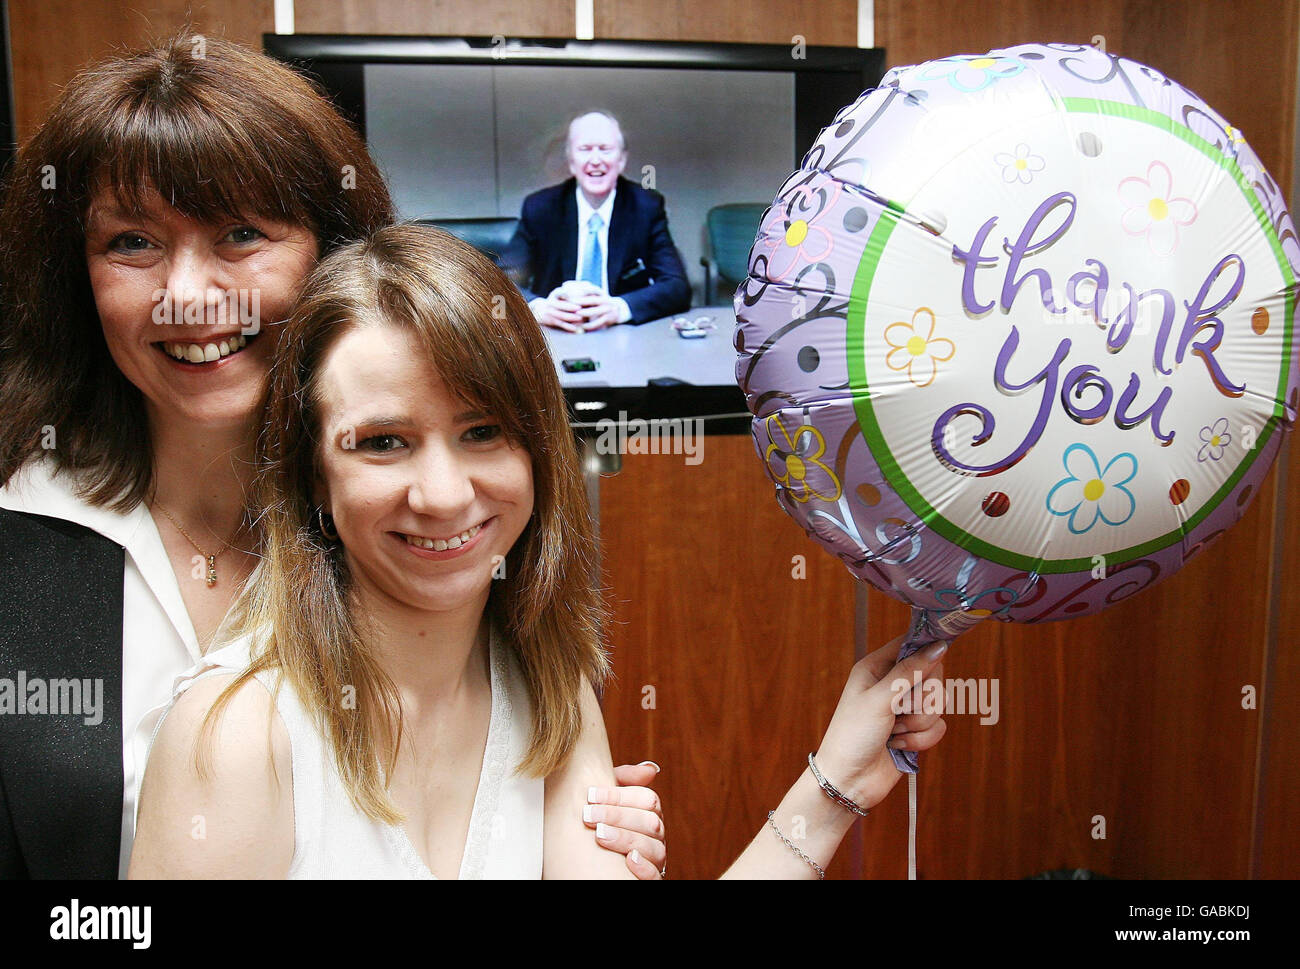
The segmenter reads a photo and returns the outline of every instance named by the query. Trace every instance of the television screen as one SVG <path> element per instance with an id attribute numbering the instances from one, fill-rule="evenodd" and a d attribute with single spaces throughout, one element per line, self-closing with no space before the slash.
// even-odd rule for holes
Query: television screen
<path id="1" fill-rule="evenodd" d="M 705 221 L 709 208 L 721 203 L 766 202 L 797 164 L 794 124 L 794 85 L 791 73 L 695 69 L 377 64 L 365 69 L 366 136 L 373 155 L 387 175 L 401 218 L 433 220 L 517 216 L 526 194 L 570 177 L 565 155 L 567 121 L 587 109 L 600 108 L 617 116 L 629 150 L 624 177 L 665 195 L 673 238 L 690 275 L 695 305 L 704 302 L 701 256 L 705 254 Z"/>
<path id="2" fill-rule="evenodd" d="M 400 218 L 440 224 L 491 253 L 520 280 L 506 252 L 525 196 L 570 177 L 565 151 L 568 121 L 587 110 L 603 110 L 618 118 L 628 152 L 624 178 L 663 195 L 674 244 L 682 257 L 691 291 L 691 310 L 642 324 L 578 334 L 547 328 L 548 341 L 577 424 L 604 418 L 745 415 L 743 399 L 734 384 L 733 315 L 736 252 L 727 261 L 709 234 L 709 212 L 717 206 L 744 204 L 756 230 L 759 214 L 836 111 L 880 80 L 884 54 L 878 50 L 760 45 L 304 35 L 264 35 L 265 49 L 315 77 L 359 127 L 390 184 Z M 712 430 L 735 430 L 744 422 L 733 418 Z"/>

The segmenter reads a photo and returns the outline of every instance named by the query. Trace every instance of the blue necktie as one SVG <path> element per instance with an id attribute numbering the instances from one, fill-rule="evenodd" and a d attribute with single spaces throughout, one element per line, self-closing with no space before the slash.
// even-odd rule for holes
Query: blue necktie
<path id="1" fill-rule="evenodd" d="M 603 221 L 598 213 L 593 213 L 588 220 L 589 229 L 586 255 L 581 280 L 592 284 L 598 287 L 602 287 L 602 256 L 600 244 L 599 231 Z"/>

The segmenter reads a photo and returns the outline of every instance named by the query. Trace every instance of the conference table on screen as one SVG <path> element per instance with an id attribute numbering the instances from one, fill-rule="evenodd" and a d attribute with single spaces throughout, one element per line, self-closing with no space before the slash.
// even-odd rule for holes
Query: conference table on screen
<path id="1" fill-rule="evenodd" d="M 735 319 L 731 306 L 696 308 L 678 317 L 665 318 L 638 325 L 620 325 L 583 333 L 572 333 L 549 327 L 544 330 L 562 386 L 567 389 L 587 387 L 644 387 L 650 379 L 669 377 L 697 386 L 714 386 L 734 384 L 736 355 L 732 341 Z M 691 320 L 708 319 L 713 325 L 702 338 L 681 338 L 672 325 L 673 319 L 683 318 Z M 594 371 L 570 373 L 563 369 L 561 361 L 588 358 L 599 364 Z"/>

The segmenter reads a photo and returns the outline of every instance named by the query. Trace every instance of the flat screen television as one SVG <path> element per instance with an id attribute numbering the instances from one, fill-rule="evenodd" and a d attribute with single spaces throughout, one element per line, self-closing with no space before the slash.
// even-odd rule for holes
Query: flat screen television
<path id="1" fill-rule="evenodd" d="M 612 420 L 703 417 L 708 431 L 733 433 L 747 426 L 748 415 L 734 379 L 732 285 L 720 286 L 708 307 L 701 256 L 710 257 L 706 226 L 707 211 L 725 203 L 767 203 L 838 110 L 878 83 L 885 67 L 883 50 L 837 47 L 461 37 L 265 34 L 264 49 L 314 78 L 358 127 L 391 186 L 400 219 L 445 223 L 516 218 L 526 194 L 569 177 L 564 147 L 568 120 L 584 111 L 601 108 L 619 117 L 629 156 L 623 176 L 665 195 L 670 228 L 691 282 L 693 309 L 684 317 L 704 322 L 704 338 L 681 339 L 668 320 L 583 335 L 546 331 L 576 427 Z"/>

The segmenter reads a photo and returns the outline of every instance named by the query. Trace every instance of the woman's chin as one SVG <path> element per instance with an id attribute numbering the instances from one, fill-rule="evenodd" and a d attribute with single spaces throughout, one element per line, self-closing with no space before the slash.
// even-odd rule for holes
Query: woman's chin
<path id="1" fill-rule="evenodd" d="M 147 408 L 151 422 L 185 426 L 208 432 L 215 432 L 252 429 L 259 418 L 264 387 L 264 381 L 248 387 L 232 387 L 206 394 L 158 395 L 148 398 Z"/>
<path id="2" fill-rule="evenodd" d="M 433 613 L 453 613 L 469 608 L 481 609 L 490 591 L 490 582 L 456 582 L 448 583 L 444 582 L 435 587 L 421 586 L 409 589 L 403 598 L 413 609 Z"/>
<path id="3" fill-rule="evenodd" d="M 157 345 L 152 348 L 155 369 L 141 374 L 144 379 L 140 386 L 146 397 L 151 419 L 185 424 L 211 430 L 252 427 L 259 417 L 269 373 L 269 353 L 273 344 L 259 337 L 256 342 L 230 356 L 199 364 L 176 360 Z"/>
<path id="4" fill-rule="evenodd" d="M 479 570 L 459 570 L 439 575 L 416 578 L 395 569 L 379 578 L 358 574 L 357 565 L 354 559 L 349 567 L 371 609 L 393 607 L 398 609 L 441 614 L 455 613 L 467 609 L 480 609 L 484 607 L 491 589 L 491 577 L 474 574 Z"/>

